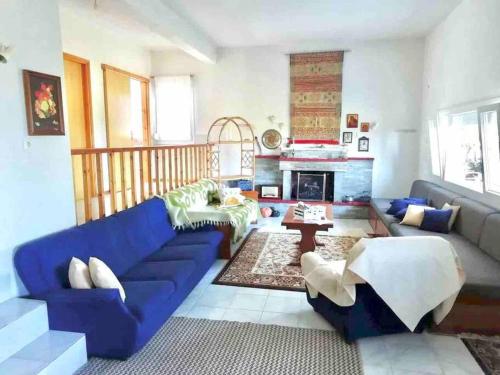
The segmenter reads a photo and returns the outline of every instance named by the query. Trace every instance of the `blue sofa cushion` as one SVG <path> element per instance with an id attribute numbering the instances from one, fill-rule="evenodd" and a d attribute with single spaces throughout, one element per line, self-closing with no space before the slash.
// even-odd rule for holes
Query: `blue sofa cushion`
<path id="1" fill-rule="evenodd" d="M 170 246 L 182 245 L 199 244 L 209 244 L 213 246 L 218 247 L 223 238 L 223 233 L 216 231 L 203 231 L 199 232 L 178 233 L 174 239 L 167 244 Z"/>
<path id="2" fill-rule="evenodd" d="M 191 260 L 170 260 L 172 261 L 156 262 L 142 262 L 135 266 L 119 279 L 122 281 L 137 281 L 160 280 L 168 280 L 174 282 L 176 288 L 184 283 L 195 270 L 196 268 L 196 263 Z"/>
<path id="3" fill-rule="evenodd" d="M 432 210 L 424 210 L 424 217 L 419 229 L 440 233 L 449 233 L 449 221 L 453 212 L 454 211 L 450 209 L 446 210 L 438 210 L 440 209 Z"/>
<path id="4" fill-rule="evenodd" d="M 146 208 L 149 201 L 146 201 L 136 206 L 120 212 L 114 215 L 119 221 L 122 227 L 122 235 L 125 235 L 130 246 L 129 256 L 133 259 L 135 264 L 158 249 L 157 240 L 155 240 L 155 236 L 149 224 L 149 220 Z"/>
<path id="5" fill-rule="evenodd" d="M 407 198 L 401 199 L 396 199 L 392 201 L 391 200 L 391 205 L 387 211 L 386 213 L 390 215 L 396 215 L 406 208 L 410 205 L 426 205 L 427 199 L 423 198 L 418 198 L 411 197 Z"/>
<path id="6" fill-rule="evenodd" d="M 153 234 L 152 239 L 155 249 L 159 249 L 163 245 L 174 238 L 176 236 L 176 232 L 173 228 L 170 219 L 165 203 L 161 198 L 155 197 L 142 203 L 144 209 L 148 218 L 149 224 Z"/>
<path id="7" fill-rule="evenodd" d="M 138 261 L 136 254 L 132 250 L 126 236 L 124 236 L 121 224 L 116 217 L 110 216 L 81 225 L 78 229 L 83 232 L 86 239 L 89 245 L 89 252 L 87 257 L 80 259 L 87 264 L 90 256 L 97 257 L 106 263 L 116 275 L 121 275 Z"/>
<path id="8" fill-rule="evenodd" d="M 390 215 L 394 215 L 398 213 L 400 211 L 405 208 L 407 208 L 410 203 L 407 201 L 403 199 L 396 199 L 391 202 L 391 207 L 390 205 L 389 209 L 385 212 Z"/>
<path id="9" fill-rule="evenodd" d="M 151 262 L 156 261 L 183 260 L 193 260 L 198 264 L 206 264 L 215 260 L 217 256 L 218 249 L 210 244 L 179 245 L 174 245 L 174 246 L 167 244 L 158 251 L 146 258 L 145 261 Z"/>
<path id="10" fill-rule="evenodd" d="M 54 233 L 27 243 L 19 247 L 14 257 L 15 266 L 25 286 L 31 295 L 35 296 L 40 295 L 52 290 L 69 287 L 68 272 L 69 263 L 72 257 L 84 258 L 88 257 L 89 249 L 84 233 L 77 228 L 71 228 L 66 230 Z"/>
<path id="11" fill-rule="evenodd" d="M 138 320 L 142 322 L 149 316 L 154 316 L 159 305 L 160 306 L 168 304 L 168 300 L 175 291 L 175 284 L 171 281 L 166 280 L 162 281 L 127 281 L 122 283 L 127 297 L 125 301 L 125 304 Z"/>

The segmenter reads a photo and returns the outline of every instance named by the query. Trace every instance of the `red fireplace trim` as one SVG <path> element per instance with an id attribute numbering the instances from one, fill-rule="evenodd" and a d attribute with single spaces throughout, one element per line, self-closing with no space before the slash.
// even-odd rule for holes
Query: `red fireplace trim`
<path id="1" fill-rule="evenodd" d="M 278 203 L 295 204 L 299 202 L 296 200 L 287 200 L 276 198 L 264 198 L 260 197 L 257 201 L 264 203 Z M 328 202 L 326 203 L 330 203 L 335 206 L 370 206 L 370 203 L 366 202 L 345 202 L 337 201 L 335 202 Z M 311 202 L 305 202 L 308 203 L 312 203 L 310 204 L 319 203 L 323 203 L 321 202 L 317 202 L 313 201 Z"/>
<path id="2" fill-rule="evenodd" d="M 256 155 L 255 158 L 260 159 L 276 159 L 276 160 L 280 159 L 280 155 Z"/>
<path id="3" fill-rule="evenodd" d="M 313 161 L 323 162 L 343 162 L 361 160 L 374 160 L 374 157 L 360 157 L 338 158 L 304 158 L 286 157 L 282 157 L 279 155 L 256 155 L 255 158 L 258 159 L 270 159 L 286 161 L 308 161 L 315 162 Z"/>
<path id="4" fill-rule="evenodd" d="M 340 141 L 336 140 L 319 140 L 299 139 L 295 139 L 293 142 L 293 143 L 298 144 L 321 144 L 338 145 Z"/>
<path id="5" fill-rule="evenodd" d="M 313 162 L 346 162 L 350 159 L 344 158 L 310 158 L 290 157 L 282 157 L 278 159 L 281 161 L 294 161 Z"/>

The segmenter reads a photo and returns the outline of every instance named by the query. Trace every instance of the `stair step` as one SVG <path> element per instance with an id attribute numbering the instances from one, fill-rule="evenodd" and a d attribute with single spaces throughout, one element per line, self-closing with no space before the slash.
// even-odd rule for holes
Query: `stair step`
<path id="1" fill-rule="evenodd" d="M 45 302 L 41 301 L 21 298 L 13 298 L 0 303 L 0 363 L 8 358 L 44 333 L 48 331 L 48 316 Z"/>
<path id="2" fill-rule="evenodd" d="M 79 333 L 50 330 L 40 336 L 4 361 L 0 363 L 0 374 L 19 375 L 30 375 L 34 374 L 53 375 L 61 375 L 72 374 L 87 362 L 86 344 L 84 334 Z"/>

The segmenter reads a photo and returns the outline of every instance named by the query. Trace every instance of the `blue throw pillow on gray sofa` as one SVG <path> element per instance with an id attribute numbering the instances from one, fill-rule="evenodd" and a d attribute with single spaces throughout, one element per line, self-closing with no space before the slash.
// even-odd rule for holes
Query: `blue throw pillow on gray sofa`
<path id="1" fill-rule="evenodd" d="M 388 215 L 393 215 L 401 220 L 407 212 L 405 211 L 410 204 L 415 205 L 427 205 L 427 199 L 423 198 L 410 197 L 408 198 L 400 199 L 396 199 L 390 202 L 391 206 L 386 212 Z"/>
<path id="2" fill-rule="evenodd" d="M 420 226 L 420 229 L 428 231 L 436 232 L 441 233 L 449 233 L 449 228 L 448 223 L 453 212 L 454 211 L 450 209 L 446 210 L 425 210 L 423 220 Z"/>

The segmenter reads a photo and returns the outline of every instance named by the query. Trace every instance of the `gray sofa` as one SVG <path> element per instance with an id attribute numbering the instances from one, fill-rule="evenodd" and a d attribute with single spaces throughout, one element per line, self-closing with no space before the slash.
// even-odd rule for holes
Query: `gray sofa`
<path id="1" fill-rule="evenodd" d="M 443 234 L 424 231 L 414 227 L 399 224 L 399 220 L 386 213 L 392 199 L 382 199 L 376 198 L 371 200 L 371 221 L 376 233 L 381 235 L 404 236 L 438 236 L 444 238 L 452 243 L 462 261 L 466 276 L 466 281 L 460 295 L 472 296 L 477 301 L 486 301 L 490 304 L 494 301 L 500 301 L 500 210 L 495 209 L 429 182 L 421 180 L 416 180 L 411 186 L 410 197 L 426 198 L 431 206 L 441 208 L 446 203 L 462 206 L 454 226 L 449 234 Z M 500 304 L 496 306 L 500 312 Z"/>

